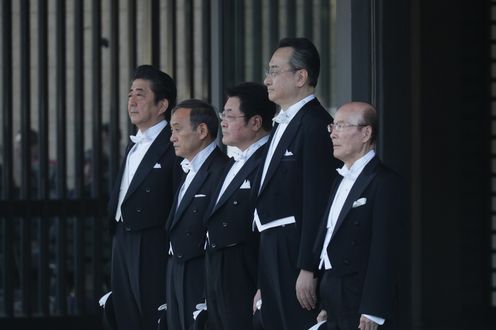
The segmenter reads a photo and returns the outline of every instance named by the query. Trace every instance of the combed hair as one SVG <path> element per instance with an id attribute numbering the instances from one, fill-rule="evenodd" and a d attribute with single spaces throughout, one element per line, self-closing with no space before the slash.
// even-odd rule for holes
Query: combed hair
<path id="1" fill-rule="evenodd" d="M 163 72 L 156 68 L 150 65 L 141 65 L 136 68 L 134 72 L 132 77 L 132 81 L 139 79 L 150 81 L 150 87 L 155 95 L 155 104 L 164 99 L 168 100 L 169 104 L 164 115 L 165 119 L 169 121 L 171 114 L 171 109 L 173 109 L 176 103 L 177 92 L 176 85 L 174 81 L 167 73 Z"/>
<path id="2" fill-rule="evenodd" d="M 205 123 L 212 138 L 214 140 L 217 136 L 219 125 L 219 120 L 217 116 L 216 112 L 212 105 L 204 101 L 197 99 L 189 99 L 183 101 L 176 105 L 172 111 L 172 115 L 180 108 L 184 108 L 191 109 L 190 118 L 190 122 L 193 130 L 195 130 L 201 123 Z"/>
<path id="3" fill-rule="evenodd" d="M 278 48 L 289 47 L 293 48 L 293 53 L 289 61 L 291 66 L 296 70 L 305 69 L 308 73 L 309 85 L 313 87 L 317 86 L 320 70 L 320 57 L 318 52 L 315 46 L 309 39 L 305 38 L 284 38 L 279 41 Z"/>
<path id="4" fill-rule="evenodd" d="M 252 116 L 259 115 L 262 119 L 262 126 L 264 130 L 269 132 L 272 128 L 272 119 L 275 115 L 276 107 L 275 103 L 269 100 L 268 96 L 267 87 L 259 83 L 253 82 L 245 82 L 227 89 L 226 94 L 227 97 L 238 97 L 240 101 L 240 110 L 245 116 L 245 123 L 247 123 Z"/>

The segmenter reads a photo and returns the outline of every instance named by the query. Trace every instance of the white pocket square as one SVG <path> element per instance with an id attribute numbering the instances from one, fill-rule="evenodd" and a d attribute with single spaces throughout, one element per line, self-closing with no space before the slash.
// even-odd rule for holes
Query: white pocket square
<path id="1" fill-rule="evenodd" d="M 205 197 L 207 196 L 204 194 L 196 194 L 194 197 L 196 198 Z"/>
<path id="2" fill-rule="evenodd" d="M 161 168 L 161 164 L 160 163 L 156 163 L 153 168 Z"/>
<path id="3" fill-rule="evenodd" d="M 293 156 L 293 153 L 291 151 L 287 150 L 286 149 L 284 156 Z"/>
<path id="4" fill-rule="evenodd" d="M 251 187 L 250 182 L 249 180 L 245 180 L 241 186 L 240 185 L 240 189 L 250 189 Z"/>
<path id="5" fill-rule="evenodd" d="M 366 204 L 367 200 L 367 198 L 363 197 L 353 202 L 352 208 L 355 208 Z"/>

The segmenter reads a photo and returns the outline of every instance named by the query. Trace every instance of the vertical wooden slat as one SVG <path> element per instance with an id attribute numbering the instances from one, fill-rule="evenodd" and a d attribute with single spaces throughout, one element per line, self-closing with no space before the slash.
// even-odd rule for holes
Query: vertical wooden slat
<path id="1" fill-rule="evenodd" d="M 39 123 L 38 127 L 39 135 L 39 180 L 37 184 L 39 188 L 39 195 L 40 199 L 46 199 L 50 198 L 49 183 L 49 153 L 48 128 L 49 124 L 48 107 L 48 56 L 47 52 L 48 46 L 47 17 L 48 14 L 46 1 L 40 0 L 38 3 L 38 49 L 38 111 Z M 48 223 L 48 219 L 42 215 L 40 216 L 39 249 L 39 263 L 38 261 L 39 283 L 38 302 L 41 314 L 47 316 L 49 313 L 49 270 L 48 266 L 49 260 Z"/>
<path id="2" fill-rule="evenodd" d="M 92 116 L 93 120 L 92 133 L 92 152 L 91 167 L 92 171 L 91 176 L 91 198 L 102 198 L 102 196 L 107 196 L 108 187 L 102 185 L 102 170 L 109 167 L 102 164 L 109 161 L 102 156 L 102 72 L 101 29 L 102 29 L 101 5 L 100 0 L 92 0 L 92 35 L 91 39 L 92 43 L 92 108 Z M 102 217 L 98 214 L 93 216 L 93 228 L 92 237 L 93 243 L 91 247 L 92 259 L 92 279 L 93 287 L 91 300 L 96 301 L 101 296 L 102 290 L 102 256 L 103 244 L 102 245 L 103 234 Z"/>
<path id="3" fill-rule="evenodd" d="M 327 108 L 330 104 L 330 65 L 331 61 L 330 42 L 330 36 L 331 34 L 329 30 L 331 25 L 330 18 L 330 7 L 329 0 L 319 0 L 319 9 L 318 26 L 320 39 L 318 43 L 318 48 L 320 56 L 320 73 L 318 82 L 319 98 L 321 99 L 321 103 Z"/>
<path id="4" fill-rule="evenodd" d="M 3 157 L 1 179 L 2 186 L 0 190 L 2 199 L 6 199 L 13 198 L 13 165 L 12 167 L 13 155 L 12 106 L 12 52 L 12 7 L 11 0 L 5 0 L 1 2 L 2 8 L 2 14 L 0 24 L 2 31 L 1 37 L 3 50 L 1 54 L 2 62 L 2 74 L 0 82 L 3 97 L 2 100 L 2 125 Z M 8 317 L 14 317 L 14 297 L 13 274 L 15 268 L 13 254 L 13 221 L 8 211 L 1 217 L 3 232 L 2 249 L 4 252 L 3 259 L 3 266 L 1 272 L 2 277 L 3 301 L 4 308 L 0 312 L 2 312 Z"/>
<path id="5" fill-rule="evenodd" d="M 285 16 L 287 21 L 286 26 L 287 24 L 286 30 L 287 32 L 286 37 L 295 37 L 296 35 L 296 0 L 286 0 L 287 2 L 286 12 Z M 326 1 L 328 0 L 323 0 Z"/>
<path id="6" fill-rule="evenodd" d="M 66 196 L 66 134 L 65 130 L 66 120 L 66 57 L 65 53 L 66 49 L 65 19 L 66 15 L 65 0 L 57 0 L 56 5 L 56 19 L 55 44 L 56 50 L 55 54 L 56 58 L 56 107 L 57 117 L 56 121 L 57 157 L 57 176 L 56 183 L 57 197 L 63 200 Z M 66 299 L 67 295 L 66 280 L 66 225 L 64 217 L 64 211 L 62 208 L 56 222 L 57 251 L 56 266 L 56 312 L 61 315 L 67 315 L 67 304 Z"/>
<path id="7" fill-rule="evenodd" d="M 152 65 L 160 69 L 160 29 L 160 0 L 151 0 L 151 32 L 152 50 L 151 48 L 152 54 Z"/>
<path id="8" fill-rule="evenodd" d="M 234 75 L 233 80 L 230 85 L 236 84 L 245 80 L 245 38 L 238 38 L 237 36 L 245 36 L 244 21 L 244 9 L 243 0 L 234 0 L 233 11 L 233 19 L 232 23 L 233 25 L 232 34 L 228 40 L 234 43 L 234 52 L 230 54 L 234 60 L 233 67 Z M 231 47 L 225 47 L 226 50 L 229 51 Z"/>
<path id="9" fill-rule="evenodd" d="M 137 11 L 137 0 L 128 0 L 128 45 L 129 67 L 128 80 L 130 80 L 132 75 L 138 64 L 137 61 L 137 17 L 136 19 Z M 129 119 L 127 122 L 127 130 L 124 135 L 127 139 L 127 133 L 134 131 L 134 126 Z"/>
<path id="10" fill-rule="evenodd" d="M 202 44 L 203 47 L 202 52 L 203 65 L 202 82 L 202 91 L 204 94 L 200 95 L 201 98 L 211 100 L 211 89 L 209 84 L 211 77 L 211 73 L 210 66 L 207 64 L 210 63 L 211 48 L 210 39 L 210 33 L 209 29 L 211 25 L 210 0 L 203 0 L 202 3 L 202 37 L 204 41 Z"/>
<path id="11" fill-rule="evenodd" d="M 210 64 L 211 68 L 211 79 L 210 83 L 211 89 L 211 101 L 214 107 L 218 109 L 222 106 L 223 100 L 223 80 L 222 78 L 224 74 L 223 58 L 223 41 L 224 19 L 222 8 L 223 8 L 223 0 L 212 0 L 210 4 L 210 11 L 213 18 L 211 28 L 211 60 Z"/>
<path id="12" fill-rule="evenodd" d="M 110 178 L 115 179 L 120 161 L 119 121 L 120 115 L 119 90 L 119 39 L 119 0 L 111 0 L 110 5 L 110 67 L 111 74 L 110 89 L 110 138 L 111 142 L 110 151 L 109 168 Z"/>
<path id="13" fill-rule="evenodd" d="M 251 51 L 253 60 L 252 73 L 252 81 L 263 81 L 263 69 L 265 61 L 263 57 L 263 52 L 261 52 L 262 46 L 262 14 L 261 16 L 262 9 L 261 4 L 261 0 L 253 0 L 251 2 L 253 7 L 251 21 L 252 19 L 252 31 L 251 35 L 252 41 L 252 47 Z"/>
<path id="14" fill-rule="evenodd" d="M 12 85 L 12 27 L 12 5 L 11 0 L 5 0 L 1 2 L 2 8 L 2 14 L 0 23 L 2 31 L 2 51 L 1 55 L 2 59 L 2 76 L 0 82 L 3 97 L 2 100 L 2 122 L 3 160 L 2 164 L 1 193 L 2 199 L 8 199 L 13 198 L 13 168 L 12 164 L 13 160 L 13 137 L 12 124 L 13 120 L 12 115 L 12 96 L 13 92 Z M 3 234 L 2 249 L 4 251 L 3 260 L 4 264 L 1 271 L 2 275 L 3 303 L 4 307 L 2 311 L 7 317 L 13 317 L 14 313 L 14 295 L 13 274 L 15 268 L 13 254 L 13 221 L 8 211 L 2 217 Z"/>
<path id="15" fill-rule="evenodd" d="M 102 187 L 102 170 L 104 167 L 102 162 L 107 160 L 102 159 L 102 71 L 101 44 L 101 2 L 98 0 L 92 0 L 92 15 L 91 19 L 92 25 L 91 43 L 92 61 L 91 69 L 92 75 L 91 91 L 92 107 L 92 139 L 91 176 L 90 195 L 93 199 L 99 197 L 103 192 L 108 190 L 108 187 Z"/>
<path id="16" fill-rule="evenodd" d="M 279 0 L 270 0 L 268 8 L 268 26 L 269 30 L 268 33 L 268 37 L 270 53 L 275 49 L 277 45 L 280 38 L 279 33 L 279 24 L 278 20 L 279 14 Z"/>
<path id="17" fill-rule="evenodd" d="M 74 109 L 75 127 L 74 134 L 75 166 L 74 170 L 75 176 L 75 185 L 74 190 L 76 198 L 82 198 L 84 187 L 84 176 L 83 172 L 84 160 L 84 64 L 84 5 L 83 0 L 75 0 L 74 7 Z M 75 312 L 81 314 L 84 310 L 83 301 L 84 303 L 84 249 L 83 245 L 84 239 L 84 217 L 79 217 L 75 219 L 74 228 L 74 270 Z"/>
<path id="18" fill-rule="evenodd" d="M 313 1 L 304 0 L 303 11 L 303 36 L 308 38 L 312 41 L 313 35 Z"/>
<path id="19" fill-rule="evenodd" d="M 21 181 L 20 198 L 26 200 L 32 198 L 31 180 L 36 178 L 31 178 L 31 154 L 30 101 L 30 20 L 29 0 L 21 0 L 20 5 L 20 84 L 21 88 L 20 93 L 21 99 L 20 103 L 21 109 Z M 22 299 L 21 303 L 22 307 L 22 313 L 27 316 L 31 316 L 31 233 L 30 228 L 31 222 L 28 215 L 25 219 L 21 219 L 21 285 Z"/>

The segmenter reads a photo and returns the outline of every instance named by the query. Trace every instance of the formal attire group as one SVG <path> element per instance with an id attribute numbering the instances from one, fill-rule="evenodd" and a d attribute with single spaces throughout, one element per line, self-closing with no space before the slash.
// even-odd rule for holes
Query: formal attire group
<path id="1" fill-rule="evenodd" d="M 258 304 L 262 324 L 256 325 L 268 329 L 307 329 L 314 324 L 321 307 L 328 311 L 329 321 L 350 312 L 357 321 L 362 313 L 388 321 L 392 316 L 391 305 L 394 298 L 394 235 L 397 225 L 397 176 L 381 164 L 374 152 L 369 153 L 349 170 L 332 156 L 332 144 L 326 126 L 334 120 L 314 96 L 310 95 L 275 116 L 273 131 L 230 159 L 213 143 L 199 152 L 191 162 L 177 158 L 170 142 L 170 128 L 166 120 L 133 137 L 125 155 L 109 205 L 113 232 L 112 271 L 113 302 L 117 321 L 120 315 L 126 315 L 125 322 L 117 322 L 118 329 L 157 329 L 158 306 L 167 303 L 167 329 L 193 329 L 195 321 L 193 316 L 198 304 L 206 302 L 209 329 L 253 329 L 253 298 L 259 289 L 262 301 Z M 319 307 L 312 310 L 302 308 L 296 296 L 295 285 L 301 270 L 314 273 L 319 285 Z"/>

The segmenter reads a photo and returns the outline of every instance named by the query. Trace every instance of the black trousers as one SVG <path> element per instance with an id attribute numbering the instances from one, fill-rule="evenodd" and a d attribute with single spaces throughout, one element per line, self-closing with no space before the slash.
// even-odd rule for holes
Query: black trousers
<path id="1" fill-rule="evenodd" d="M 196 309 L 196 305 L 205 301 L 204 283 L 205 279 L 204 257 L 199 257 L 183 262 L 174 257 L 170 256 L 167 268 L 167 320 L 168 330 L 190 330 L 194 322 L 193 313 Z"/>
<path id="2" fill-rule="evenodd" d="M 118 223 L 113 239 L 111 273 L 111 283 L 113 304 L 116 321 L 119 330 L 132 330 L 141 329 L 145 330 L 156 329 L 159 316 L 157 308 L 165 302 L 165 269 L 167 260 L 166 249 L 166 238 L 164 230 L 158 227 L 136 232 L 125 231 L 123 223 Z"/>
<path id="3" fill-rule="evenodd" d="M 302 308 L 297 299 L 296 294 L 296 281 L 300 271 L 296 265 L 298 256 L 299 234 L 294 224 L 263 231 L 260 236 L 259 279 L 259 286 L 261 290 L 262 300 L 261 316 L 265 329 L 298 330 L 310 328 L 316 321 L 318 310 L 308 311 Z"/>
<path id="4" fill-rule="evenodd" d="M 253 298 L 257 289 L 257 269 L 258 249 L 257 242 L 253 242 L 253 244 L 245 243 L 215 251 L 209 250 L 206 257 L 206 277 L 207 295 L 208 317 L 209 329 L 216 330 L 229 330 L 233 329 L 242 330 L 252 330 L 253 302 Z"/>
<path id="5" fill-rule="evenodd" d="M 356 330 L 359 325 L 360 316 L 359 309 L 361 291 L 352 280 L 353 275 L 350 275 L 350 281 L 345 277 L 338 276 L 334 271 L 330 270 L 324 272 L 320 285 L 320 297 L 322 301 L 322 306 L 327 312 L 327 330 Z"/>

